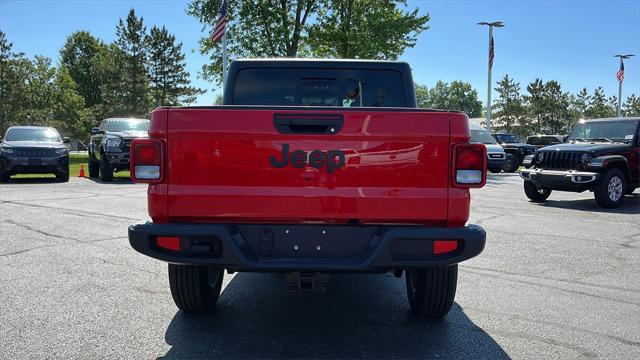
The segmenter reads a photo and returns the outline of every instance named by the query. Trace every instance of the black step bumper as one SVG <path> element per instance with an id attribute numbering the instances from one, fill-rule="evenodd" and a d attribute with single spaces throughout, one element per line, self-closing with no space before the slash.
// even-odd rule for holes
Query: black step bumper
<path id="1" fill-rule="evenodd" d="M 248 224 L 157 224 L 146 222 L 129 226 L 129 244 L 137 251 L 148 256 L 174 264 L 211 265 L 238 271 L 285 271 L 310 270 L 332 272 L 377 272 L 400 268 L 417 268 L 455 264 L 480 254 L 484 248 L 486 236 L 485 231 L 479 226 L 471 225 L 461 228 L 426 227 L 420 226 L 374 226 L 318 225 Z M 457 240 L 456 250 L 442 254 L 433 254 L 434 240 Z M 180 237 L 180 250 L 171 250 L 158 246 L 156 239 L 160 237 Z"/>

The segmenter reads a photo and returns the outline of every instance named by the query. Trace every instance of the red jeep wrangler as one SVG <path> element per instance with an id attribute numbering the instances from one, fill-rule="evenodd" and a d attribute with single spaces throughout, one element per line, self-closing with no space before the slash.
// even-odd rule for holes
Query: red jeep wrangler
<path id="1" fill-rule="evenodd" d="M 245 60 L 231 63 L 222 107 L 160 107 L 152 113 L 148 139 L 135 139 L 131 146 L 131 170 L 133 181 L 148 183 L 148 207 L 151 221 L 129 226 L 130 246 L 146 255 L 168 262 L 171 293 L 178 308 L 192 313 L 212 310 L 220 293 L 224 271 L 285 272 L 291 287 L 303 291 L 324 291 L 329 273 L 405 273 L 409 303 L 415 314 L 433 318 L 445 316 L 453 305 L 457 278 L 457 263 L 478 255 L 484 249 L 485 233 L 481 227 L 467 224 L 470 206 L 469 188 L 485 185 L 486 151 L 483 144 L 469 144 L 470 133 L 467 117 L 464 113 L 416 109 L 412 77 L 407 63 L 372 61 Z"/>

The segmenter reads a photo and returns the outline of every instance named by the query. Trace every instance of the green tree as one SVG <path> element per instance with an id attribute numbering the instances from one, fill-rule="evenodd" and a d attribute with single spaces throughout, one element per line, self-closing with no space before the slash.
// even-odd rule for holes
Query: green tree
<path id="1" fill-rule="evenodd" d="M 470 117 L 477 117 L 481 115 L 482 111 L 482 105 L 478 98 L 477 91 L 473 89 L 469 83 L 458 81 L 454 81 L 450 84 L 440 80 L 436 84 L 433 88 L 429 89 L 421 85 L 415 85 L 416 91 L 416 99 L 418 107 L 449 110 L 456 110 L 465 112 Z"/>
<path id="2" fill-rule="evenodd" d="M 618 99 L 617 96 L 613 95 L 608 98 L 607 101 L 611 108 L 613 108 L 617 116 Z"/>
<path id="3" fill-rule="evenodd" d="M 406 4 L 404 0 L 380 0 L 237 0 L 228 5 L 227 24 L 228 42 L 227 47 L 230 58 L 257 57 L 284 57 L 309 56 L 350 57 L 388 59 L 395 59 L 408 47 L 414 46 L 418 34 L 427 28 L 428 16 L 417 16 L 417 10 L 405 13 L 398 6 Z M 209 35 L 218 20 L 221 0 L 192 0 L 187 7 L 187 13 L 198 19 L 207 35 L 200 40 L 200 50 L 202 54 L 210 56 L 210 63 L 203 66 L 202 73 L 203 77 L 219 84 L 222 78 L 221 42 L 213 43 Z"/>
<path id="4" fill-rule="evenodd" d="M 585 117 L 590 119 L 595 118 L 603 118 L 615 116 L 615 109 L 607 100 L 602 87 L 599 87 L 594 90 L 594 94 L 592 95 L 588 110 L 586 112 Z"/>
<path id="5" fill-rule="evenodd" d="M 477 90 L 473 89 L 470 83 L 459 81 L 454 81 L 450 84 L 449 91 L 449 104 L 448 109 L 462 111 L 472 118 L 481 116 L 482 110 L 482 104 L 478 97 Z"/>
<path id="6" fill-rule="evenodd" d="M 115 42 L 116 50 L 112 46 L 107 60 L 110 83 L 106 86 L 110 87 L 111 103 L 115 105 L 114 109 L 117 115 L 145 116 L 151 108 L 148 86 L 148 75 L 145 67 L 147 50 L 146 37 L 146 28 L 142 17 L 138 18 L 132 8 L 124 22 L 121 18 L 116 28 L 117 38 Z"/>
<path id="7" fill-rule="evenodd" d="M 85 101 L 82 95 L 78 93 L 76 84 L 65 66 L 61 66 L 57 71 L 53 83 L 52 93 L 53 119 L 52 124 L 65 135 L 83 139 L 89 134 L 90 129 L 93 124 L 92 114 L 89 108 L 85 108 Z"/>
<path id="8" fill-rule="evenodd" d="M 493 117 L 495 120 L 495 127 L 500 130 L 504 130 L 508 133 L 516 133 L 523 136 L 527 133 L 522 131 L 525 119 L 525 110 L 520 92 L 520 85 L 506 74 L 498 83 L 498 87 L 495 88 L 499 95 L 497 99 L 493 101 Z"/>
<path id="9" fill-rule="evenodd" d="M 632 96 L 627 97 L 627 98 L 622 108 L 622 110 L 623 116 L 628 117 L 640 117 L 640 98 L 636 97 L 635 94 L 630 95 Z"/>
<path id="10" fill-rule="evenodd" d="M 449 84 L 439 79 L 432 88 L 428 90 L 428 99 L 425 105 L 427 108 L 438 109 L 449 109 Z"/>
<path id="11" fill-rule="evenodd" d="M 563 92 L 559 83 L 555 80 L 551 80 L 544 85 L 544 96 L 545 112 L 544 117 L 545 127 L 545 131 L 556 134 L 570 130 L 567 127 L 569 123 L 569 112 L 568 114 L 569 100 L 568 93 Z"/>
<path id="12" fill-rule="evenodd" d="M 202 90 L 190 86 L 189 74 L 186 69 L 185 55 L 182 50 L 182 43 L 177 43 L 174 35 L 171 35 L 164 26 L 160 28 L 153 26 L 146 40 L 148 45 L 147 66 L 151 84 L 150 90 L 152 99 L 154 106 L 171 105 L 180 105 L 193 102 L 198 94 L 204 93 Z"/>
<path id="13" fill-rule="evenodd" d="M 429 14 L 422 16 L 418 15 L 418 9 L 408 12 L 403 11 L 400 7 L 406 5 L 406 0 L 324 0 L 324 6 L 320 7 L 317 21 L 309 29 L 309 44 L 314 55 L 324 57 L 376 59 L 389 59 L 394 60 L 405 51 L 406 47 L 414 47 L 418 36 L 421 32 L 428 29 Z"/>
<path id="14" fill-rule="evenodd" d="M 90 107 L 102 102 L 101 86 L 104 79 L 101 66 L 108 47 L 101 41 L 92 36 L 89 32 L 83 31 L 78 31 L 69 36 L 64 46 L 60 52 L 60 62 L 61 66 L 66 67 L 71 77 L 77 85 L 77 91 L 84 99 L 86 106 Z"/>
<path id="15" fill-rule="evenodd" d="M 28 68 L 29 73 L 25 91 L 26 100 L 23 107 L 19 112 L 22 124 L 49 126 L 55 126 L 54 105 L 54 82 L 56 75 L 56 70 L 52 65 L 51 59 L 43 56 L 36 56 Z"/>
<path id="16" fill-rule="evenodd" d="M 529 95 L 525 95 L 524 98 L 529 115 L 533 121 L 528 128 L 523 130 L 529 133 L 534 132 L 541 133 L 545 116 L 546 109 L 545 98 L 545 87 L 542 79 L 537 78 L 527 86 L 527 91 Z"/>
<path id="17" fill-rule="evenodd" d="M 31 67 L 31 63 L 26 59 L 22 53 L 14 53 L 12 49 L 13 45 L 8 40 L 5 33 L 0 30 L 0 135 L 3 135 L 8 127 L 19 123 L 21 119 L 19 114 L 26 105 L 26 87 Z"/>
<path id="18" fill-rule="evenodd" d="M 587 88 L 582 88 L 575 98 L 571 105 L 577 113 L 578 117 L 577 119 L 586 119 L 588 109 L 591 102 L 591 97 L 588 93 Z"/>
<path id="19" fill-rule="evenodd" d="M 429 97 L 429 90 L 426 86 L 414 83 L 414 88 L 416 99 L 416 101 L 417 107 L 422 108 L 430 108 Z"/>
<path id="20" fill-rule="evenodd" d="M 227 9 L 227 22 L 226 27 L 229 58 L 266 57 L 296 57 L 299 53 L 308 54 L 306 42 L 310 18 L 317 16 L 318 0 L 237 0 L 230 3 Z M 218 21 L 220 7 L 223 0 L 193 0 L 187 7 L 187 14 L 197 18 L 202 25 L 206 34 L 200 41 L 200 50 L 203 55 L 209 55 L 210 63 L 203 66 L 202 71 L 203 77 L 219 84 L 222 78 L 222 42 L 212 42 L 210 35 L 212 29 Z"/>

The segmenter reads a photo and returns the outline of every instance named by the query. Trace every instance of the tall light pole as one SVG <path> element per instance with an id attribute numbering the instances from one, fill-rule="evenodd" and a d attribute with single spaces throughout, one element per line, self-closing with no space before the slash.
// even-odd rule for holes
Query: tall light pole
<path id="1" fill-rule="evenodd" d="M 486 123 L 487 131 L 491 133 L 491 103 L 492 69 L 494 55 L 493 36 L 493 28 L 495 27 L 499 28 L 504 26 L 503 22 L 499 21 L 492 22 L 481 22 L 477 25 L 485 25 L 489 27 L 489 44 L 488 67 L 488 73 L 487 96 L 487 104 Z"/>
<path id="2" fill-rule="evenodd" d="M 619 71 L 618 71 L 616 76 L 618 80 L 619 84 L 618 100 L 617 113 L 617 117 L 621 117 L 622 94 L 622 85 L 624 78 L 624 64 L 623 60 L 625 59 L 629 59 L 631 57 L 635 55 L 632 54 L 620 54 L 613 56 L 620 58 L 620 66 Z"/>

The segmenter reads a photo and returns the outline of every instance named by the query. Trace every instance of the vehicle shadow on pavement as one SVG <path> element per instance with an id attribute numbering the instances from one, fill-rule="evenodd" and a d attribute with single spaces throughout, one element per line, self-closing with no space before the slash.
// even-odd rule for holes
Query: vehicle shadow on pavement
<path id="1" fill-rule="evenodd" d="M 99 184 L 117 184 L 115 185 L 124 184 L 131 184 L 133 183 L 130 178 L 131 177 L 114 177 L 112 181 L 110 182 L 104 182 L 102 181 L 98 178 L 94 178 L 86 177 L 85 179 L 93 182 Z"/>
<path id="2" fill-rule="evenodd" d="M 326 293 L 287 293 L 284 276 L 275 274 L 239 273 L 228 285 L 221 295 L 216 313 L 200 316 L 177 312 L 166 331 L 165 340 L 172 348 L 161 359 L 198 358 L 392 358 L 400 359 L 415 358 L 503 359 L 508 357 L 498 343 L 469 319 L 457 303 L 443 321 L 426 321 L 411 315 L 407 305 L 404 280 L 389 275 L 332 275 Z"/>
<path id="3" fill-rule="evenodd" d="M 516 181 L 521 180 L 519 174 L 517 173 L 498 173 L 500 174 L 487 173 L 487 185 L 501 185 L 507 183 L 511 183 L 515 180 Z"/>
<path id="4" fill-rule="evenodd" d="M 633 193 L 635 194 L 625 196 L 623 203 L 619 207 L 611 209 L 602 208 L 598 206 L 594 199 L 566 200 L 557 201 L 555 200 L 547 200 L 543 203 L 535 203 L 531 202 L 531 204 L 544 207 L 545 206 L 566 209 L 593 212 L 603 212 L 610 213 L 627 214 L 631 215 L 640 214 L 640 193 Z"/>
<path id="5" fill-rule="evenodd" d="M 41 178 L 11 178 L 9 182 L 5 183 L 2 183 L 2 185 L 21 184 L 46 184 L 50 183 L 55 184 L 60 184 L 61 182 L 54 177 L 43 177 Z"/>

